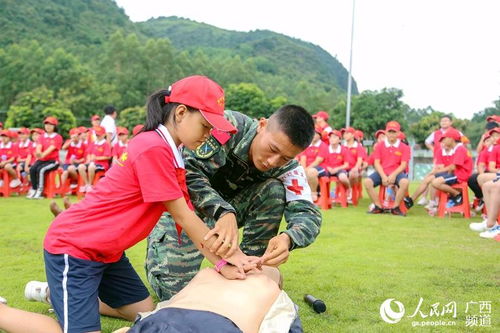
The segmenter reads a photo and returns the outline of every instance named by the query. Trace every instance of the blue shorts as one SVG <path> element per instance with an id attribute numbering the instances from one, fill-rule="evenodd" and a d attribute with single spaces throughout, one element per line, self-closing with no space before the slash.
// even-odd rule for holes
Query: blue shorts
<path id="1" fill-rule="evenodd" d="M 348 172 L 345 170 L 340 170 L 334 174 L 331 174 L 331 176 L 339 178 L 338 177 L 342 174 L 346 174 L 346 176 L 348 176 Z"/>
<path id="2" fill-rule="evenodd" d="M 313 167 L 318 171 L 318 177 L 329 177 L 330 175 L 328 171 L 324 168 L 320 166 L 315 166 L 317 167 Z"/>
<path id="3" fill-rule="evenodd" d="M 98 298 L 103 302 L 113 308 L 135 303 L 144 300 L 149 296 L 149 292 L 133 268 L 125 254 L 117 262 L 108 264 L 76 258 L 66 254 L 52 254 L 44 250 L 45 268 L 50 291 L 50 299 L 53 307 L 63 331 L 72 332 L 84 332 L 101 330 Z"/>
<path id="4" fill-rule="evenodd" d="M 229 319 L 213 312 L 178 308 L 163 308 L 151 315 L 141 320 L 137 321 L 133 327 L 127 333 L 143 333 L 150 332 L 173 333 L 187 332 L 194 333 L 204 333 L 208 332 L 227 333 L 243 333 L 237 325 Z"/>
<path id="5" fill-rule="evenodd" d="M 435 173 L 435 178 L 439 178 L 440 177 L 444 178 L 445 182 L 445 184 L 450 185 L 452 185 L 458 183 L 458 181 L 457 177 L 453 174 L 445 172 Z"/>
<path id="6" fill-rule="evenodd" d="M 72 165 L 76 168 L 78 168 L 79 164 L 80 163 L 65 164 L 67 163 L 63 164 L 63 167 L 62 167 L 64 171 L 67 171 L 68 167 Z"/>
<path id="7" fill-rule="evenodd" d="M 370 178 L 372 180 L 374 188 L 382 184 L 382 180 L 378 172 L 374 172 L 367 178 Z M 403 179 L 407 179 L 408 177 L 407 173 L 401 172 L 402 173 L 398 174 L 395 180 L 395 185 L 399 186 L 400 181 Z"/>

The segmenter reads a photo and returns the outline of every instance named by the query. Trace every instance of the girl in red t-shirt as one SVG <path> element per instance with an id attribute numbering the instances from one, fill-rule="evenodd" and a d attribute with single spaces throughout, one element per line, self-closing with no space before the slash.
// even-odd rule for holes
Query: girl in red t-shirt
<path id="1" fill-rule="evenodd" d="M 21 175 L 21 178 L 25 178 L 29 173 L 30 166 L 33 162 L 33 142 L 29 138 L 30 134 L 30 130 L 27 128 L 21 128 L 18 132 L 19 136 L 18 149 L 18 154 L 16 162 L 17 162 L 16 170 L 19 175 Z M 19 179 L 19 185 L 22 183 Z"/>
<path id="2" fill-rule="evenodd" d="M 32 187 L 27 195 L 27 199 L 41 199 L 44 187 L 45 173 L 55 170 L 59 167 L 59 151 L 61 148 L 63 139 L 57 132 L 57 128 L 58 120 L 54 117 L 49 116 L 44 121 L 45 133 L 40 135 L 38 139 L 35 154 L 37 160 L 30 169 L 30 178 L 32 185 Z"/>
<path id="3" fill-rule="evenodd" d="M 80 138 L 80 130 L 77 128 L 73 128 L 69 131 L 70 139 L 63 144 L 62 149 L 67 151 L 65 161 L 63 165 L 63 172 L 61 176 L 61 184 L 65 184 L 68 178 L 69 178 L 77 182 L 78 178 L 77 169 L 79 165 L 85 161 L 85 156 L 86 146 L 84 142 Z"/>
<path id="4" fill-rule="evenodd" d="M 147 107 L 147 117 L 144 130 L 132 139 L 127 150 L 127 156 L 109 170 L 106 175 L 85 198 L 57 216 L 50 226 L 44 241 L 45 269 L 50 290 L 50 300 L 58 319 L 59 324 L 49 317 L 14 311 L 9 312 L 9 322 L 28 322 L 39 331 L 60 332 L 62 326 L 70 332 L 100 331 L 100 313 L 133 321 L 139 311 L 153 311 L 153 302 L 148 291 L 126 257 L 124 251 L 147 237 L 164 211 L 168 211 L 178 226 L 184 230 L 204 256 L 216 266 L 216 270 L 229 279 L 245 279 L 245 272 L 256 268 L 261 258 L 245 256 L 238 246 L 238 229 L 231 226 L 222 229 L 218 234 L 207 237 L 210 230 L 195 213 L 190 202 L 185 180 L 185 170 L 179 146 L 195 149 L 209 137 L 212 127 L 227 132 L 235 132 L 236 128 L 224 118 L 224 97 L 222 88 L 208 78 L 201 76 L 191 76 L 175 83 L 167 90 L 162 90 L 150 96 Z M 2 327 L 8 331 L 19 331 L 18 326 Z M 0 319 L 6 306 L 0 304 Z"/>
<path id="5" fill-rule="evenodd" d="M 18 149 L 16 144 L 11 140 L 12 133 L 7 130 L 0 130 L 0 171 L 5 170 L 9 174 L 12 179 L 9 184 L 3 184 L 3 181 L 0 176 L 0 187 L 4 185 L 6 186 L 15 187 L 21 185 L 15 170 L 16 164 L 15 164 L 18 153 Z"/>

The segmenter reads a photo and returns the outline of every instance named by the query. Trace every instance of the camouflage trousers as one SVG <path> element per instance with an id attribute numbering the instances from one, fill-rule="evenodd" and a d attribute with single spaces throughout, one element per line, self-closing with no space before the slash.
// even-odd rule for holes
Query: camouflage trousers
<path id="1" fill-rule="evenodd" d="M 147 260 L 145 266 L 147 277 L 153 289 L 161 301 L 168 300 L 183 288 L 194 276 L 199 270 L 203 257 L 184 231 L 179 242 L 174 222 L 169 214 L 165 212 L 148 238 Z M 245 254 L 259 256 L 264 253 L 271 238 L 277 235 L 284 211 L 286 202 L 283 184 L 279 180 L 269 179 L 261 183 L 254 184 L 243 190 L 228 202 L 236 209 L 238 226 L 244 230 L 240 247 Z M 212 219 L 205 219 L 205 223 L 212 229 L 216 222 Z"/>

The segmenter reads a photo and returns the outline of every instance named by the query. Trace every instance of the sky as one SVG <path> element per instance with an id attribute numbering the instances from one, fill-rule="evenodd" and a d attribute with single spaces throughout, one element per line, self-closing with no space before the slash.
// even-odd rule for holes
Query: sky
<path id="1" fill-rule="evenodd" d="M 360 90 L 378 90 L 392 87 L 402 89 L 404 94 L 403 100 L 412 108 L 423 108 L 430 106 L 437 110 L 453 114 L 460 118 L 471 118 L 473 114 L 493 105 L 493 101 L 500 98 L 500 18 L 500 0 L 355 0 L 354 38 L 353 43 L 352 74 Z M 253 0 L 249 1 L 227 0 L 114 0 L 135 23 L 159 16 L 180 16 L 228 30 L 245 31 L 265 29 L 280 33 L 319 45 L 342 63 L 345 68 L 349 68 L 353 0 Z"/>

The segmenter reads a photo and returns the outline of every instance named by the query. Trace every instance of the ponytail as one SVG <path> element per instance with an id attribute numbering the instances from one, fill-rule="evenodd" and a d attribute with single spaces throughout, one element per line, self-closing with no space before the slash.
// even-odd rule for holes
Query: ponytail
<path id="1" fill-rule="evenodd" d="M 171 91 L 169 87 L 169 89 L 164 89 L 157 91 L 148 97 L 146 108 L 146 118 L 145 125 L 140 132 L 152 131 L 156 129 L 161 124 L 165 124 L 169 118 L 172 110 L 182 103 L 178 103 L 174 102 L 165 103 L 165 97 L 170 96 Z M 190 107 L 184 104 L 189 112 L 196 112 L 197 110 Z"/>

